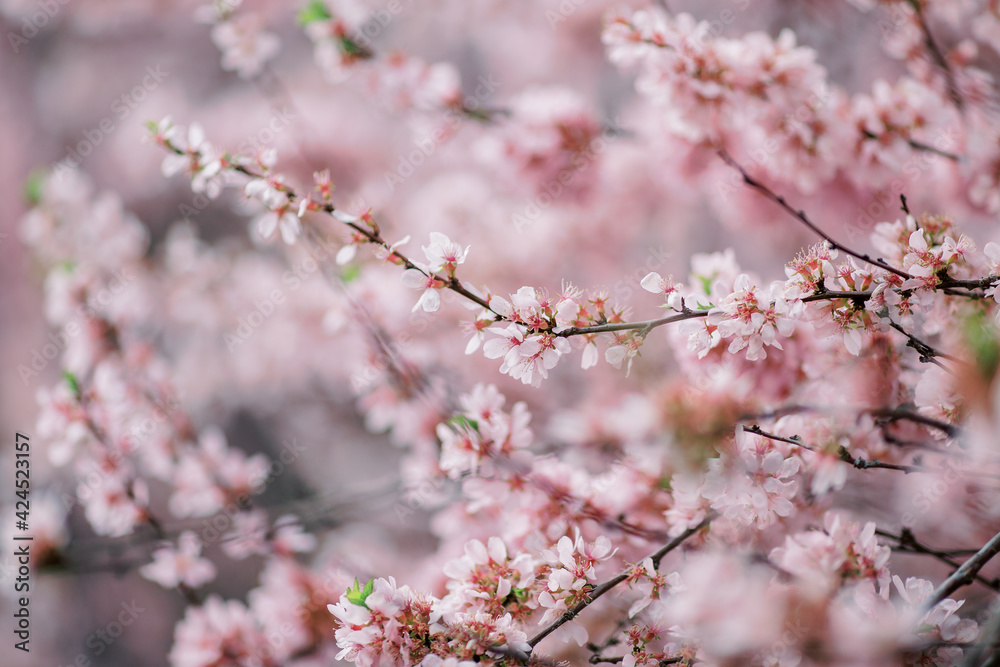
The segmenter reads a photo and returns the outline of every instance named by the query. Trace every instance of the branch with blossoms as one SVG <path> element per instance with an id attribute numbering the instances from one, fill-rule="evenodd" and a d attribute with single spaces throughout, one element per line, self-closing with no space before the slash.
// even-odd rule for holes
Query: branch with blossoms
<path id="1" fill-rule="evenodd" d="M 298 13 L 298 23 L 313 43 L 316 62 L 329 80 L 338 83 L 359 72 L 365 76 L 371 93 L 389 106 L 406 111 L 418 110 L 423 111 L 433 110 L 444 111 L 487 124 L 510 113 L 507 109 L 486 107 L 479 99 L 474 105 L 467 104 L 462 96 L 459 75 L 452 63 L 429 63 L 396 50 L 388 55 L 377 53 L 364 31 L 368 25 L 335 13 L 330 4 L 319 0 L 310 0 Z M 392 9 L 393 16 L 402 10 L 398 2 Z M 389 12 L 383 8 L 384 15 L 390 16 Z"/>
<path id="2" fill-rule="evenodd" d="M 881 469 L 894 470 L 906 473 L 940 473 L 941 470 L 922 465 L 905 465 L 885 462 L 877 460 L 871 460 L 860 457 L 854 457 L 846 447 L 842 446 L 836 451 L 837 456 L 843 461 L 860 470 L 875 469 Z M 788 437 L 764 431 L 757 423 L 743 427 L 746 431 L 765 438 L 794 445 L 803 449 L 816 452 L 817 448 L 804 442 L 797 435 Z M 979 471 L 968 471 L 964 474 L 992 479 L 1000 480 L 1000 472 L 994 473 Z"/>
<path id="3" fill-rule="evenodd" d="M 633 577 L 635 568 L 631 567 L 612 578 L 586 592 L 584 598 L 566 611 L 555 621 L 546 626 L 531 638 L 528 643 L 532 648 L 563 625 L 571 621 L 593 602 L 619 585 Z M 687 530 L 648 556 L 654 571 L 658 568 L 662 560 L 667 554 L 681 546 L 686 540 L 704 530 L 709 524 L 713 517 L 708 516 L 697 525 Z"/>
<path id="4" fill-rule="evenodd" d="M 953 296 L 980 298 L 977 293 L 959 292 L 955 288 L 984 289 L 1000 279 L 994 276 L 956 281 L 947 273 L 952 266 L 962 267 L 973 244 L 963 236 L 957 241 L 946 235 L 951 226 L 919 227 L 911 215 L 907 221 L 914 231 L 906 236 L 901 269 L 836 242 L 806 216 L 752 176 L 722 149 L 718 155 L 740 173 L 745 183 L 782 207 L 826 242 L 793 261 L 788 282 L 772 284 L 768 297 L 761 298 L 745 276 L 736 281 L 733 292 L 705 305 L 698 294 L 684 293 L 683 286 L 652 272 L 642 280 L 643 289 L 663 296 L 674 314 L 651 320 L 627 322 L 619 308 L 608 310 L 606 300 L 598 294 L 588 299 L 572 285 L 554 299 L 526 285 L 508 300 L 461 283 L 456 272 L 470 252 L 441 233 L 432 233 L 430 245 L 423 247 L 428 264 L 413 260 L 399 250 L 409 237 L 390 245 L 369 210 L 353 216 L 333 206 L 328 172 L 314 174 L 319 199 L 297 193 L 281 174 L 271 173 L 277 155 L 268 150 L 255 158 L 221 153 L 205 143 L 200 129 L 194 127 L 186 144 L 179 138 L 179 131 L 167 119 L 150 128 L 153 142 L 174 153 L 164 163 L 165 173 L 173 173 L 183 162 L 196 191 L 218 187 L 213 180 L 227 169 L 249 178 L 243 189 L 246 196 L 257 199 L 269 210 L 255 223 L 261 238 L 270 238 L 279 228 L 285 243 L 293 244 L 302 231 L 302 217 L 308 212 L 323 212 L 347 226 L 354 235 L 338 255 L 338 262 L 351 261 L 357 244 L 374 244 L 378 257 L 403 267 L 403 284 L 422 293 L 412 310 L 437 311 L 440 305 L 438 290 L 447 288 L 483 309 L 471 327 L 475 333 L 466 353 L 479 348 L 487 331 L 498 336 L 482 346 L 488 358 L 503 358 L 502 371 L 536 386 L 569 350 L 563 339 L 582 335 L 586 342 L 582 365 L 587 369 L 597 361 L 596 334 L 614 333 L 605 357 L 613 366 L 631 365 L 649 331 L 662 325 L 704 319 L 706 324 L 681 327 L 690 337 L 691 345 L 704 351 L 731 337 L 730 352 L 747 349 L 747 359 L 765 358 L 764 346 L 781 347 L 778 336 L 790 336 L 807 303 L 830 301 L 829 317 L 844 330 L 845 345 L 855 355 L 861 347 L 861 331 L 886 325 L 901 332 L 924 361 L 937 363 L 935 357 L 957 360 L 906 332 L 893 318 L 911 319 L 921 291 L 940 291 Z M 845 265 L 837 269 L 831 262 L 840 250 L 873 266 L 875 273 Z M 933 249 L 924 234 L 930 229 L 935 233 Z"/>

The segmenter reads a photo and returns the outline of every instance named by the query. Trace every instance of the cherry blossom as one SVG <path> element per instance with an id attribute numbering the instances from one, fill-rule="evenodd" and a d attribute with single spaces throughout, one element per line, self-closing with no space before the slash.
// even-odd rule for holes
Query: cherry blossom
<path id="1" fill-rule="evenodd" d="M 591 544 L 586 544 L 578 533 L 574 539 L 564 535 L 552 549 L 543 551 L 542 556 L 553 568 L 549 575 L 546 590 L 542 592 L 538 599 L 539 605 L 546 610 L 540 621 L 542 625 L 551 622 L 570 607 L 586 597 L 590 587 L 596 580 L 596 566 L 614 555 L 614 551 L 609 541 L 603 535 Z M 573 636 L 580 643 L 586 640 L 586 633 L 577 631 Z"/>
<path id="2" fill-rule="evenodd" d="M 211 562 L 200 557 L 202 545 L 196 534 L 190 531 L 186 531 L 179 537 L 177 549 L 169 545 L 154 552 L 154 561 L 141 569 L 142 575 L 166 588 L 173 588 L 181 584 L 195 589 L 215 578 L 217 569 Z"/>
<path id="3" fill-rule="evenodd" d="M 217 595 L 211 595 L 201 607 L 191 607 L 176 628 L 174 646 L 171 650 L 170 659 L 172 663 L 186 667 L 205 667 L 225 659 L 238 661 L 257 660 L 269 654 L 268 641 L 249 611 L 241 602 L 234 600 L 224 601 Z"/>
<path id="4" fill-rule="evenodd" d="M 412 312 L 422 309 L 426 312 L 436 312 L 440 306 L 439 291 L 445 284 L 433 274 L 422 268 L 412 268 L 403 272 L 401 279 L 404 285 L 410 288 L 423 290 L 419 299 L 413 307 Z"/>
<path id="5" fill-rule="evenodd" d="M 683 286 L 673 284 L 671 280 L 662 278 L 658 272 L 651 272 L 644 277 L 640 284 L 643 289 L 654 294 L 661 294 L 665 296 L 667 301 L 667 306 L 675 310 L 683 310 L 683 302 L 679 290 Z"/>
<path id="6" fill-rule="evenodd" d="M 234 70 L 243 78 L 250 78 L 259 74 L 266 62 L 274 58 L 280 49 L 280 39 L 263 29 L 263 19 L 256 13 L 243 13 L 219 23 L 213 27 L 211 34 L 212 41 L 223 52 L 222 67 L 227 70 Z"/>
<path id="7" fill-rule="evenodd" d="M 446 235 L 436 232 L 432 232 L 430 238 L 430 245 L 422 248 L 428 260 L 430 271 L 437 273 L 446 270 L 449 275 L 454 275 L 456 267 L 464 262 L 469 250 L 468 246 L 463 250 L 459 245 L 452 242 Z"/>

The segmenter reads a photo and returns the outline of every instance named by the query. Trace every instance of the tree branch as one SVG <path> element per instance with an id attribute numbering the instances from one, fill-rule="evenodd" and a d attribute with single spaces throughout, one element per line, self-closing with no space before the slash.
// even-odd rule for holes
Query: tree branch
<path id="1" fill-rule="evenodd" d="M 624 571 L 590 591 L 586 599 L 579 602 L 567 610 L 564 614 L 544 628 L 529 640 L 528 644 L 533 648 L 546 637 L 566 623 L 572 620 L 594 601 L 608 592 L 627 579 L 632 569 L 627 567 Z M 710 515 L 694 527 L 690 528 L 650 555 L 654 569 L 658 568 L 660 562 L 664 556 L 678 547 L 686 540 L 706 527 L 714 517 Z"/>
<path id="2" fill-rule="evenodd" d="M 934 469 L 927 467 L 887 463 L 876 460 L 870 460 L 852 457 L 846 447 L 840 446 L 837 452 L 840 459 L 858 469 L 867 469 L 876 468 L 896 470 L 907 473 L 924 472 L 934 472 Z M 814 452 L 818 451 L 816 447 L 804 444 L 798 436 L 786 437 L 764 431 L 757 424 L 744 427 L 746 431 L 773 440 L 788 443 Z"/>
<path id="3" fill-rule="evenodd" d="M 933 37 L 924 15 L 920 0 L 908 0 L 909 5 L 914 9 L 921 30 L 924 36 L 925 44 L 934 62 L 943 72 L 951 99 L 960 112 L 964 110 L 964 101 L 959 91 L 953 71 L 945 56 Z"/>
<path id="4" fill-rule="evenodd" d="M 585 334 L 631 330 L 642 330 L 643 335 L 654 328 L 670 323 L 708 316 L 709 311 L 695 311 L 687 309 L 678 314 L 652 320 L 633 322 L 612 323 L 582 327 L 571 327 L 559 330 L 556 335 L 566 337 Z"/>
<path id="5" fill-rule="evenodd" d="M 919 360 L 924 363 L 934 363 L 940 367 L 945 368 L 944 366 L 935 360 L 935 356 L 961 364 L 961 360 L 953 356 L 940 351 L 919 339 L 905 330 L 902 326 L 894 322 L 890 321 L 890 326 L 894 329 L 901 333 L 908 339 L 907 346 L 913 348 L 920 355 Z"/>
<path id="6" fill-rule="evenodd" d="M 964 563 L 938 587 L 924 603 L 925 609 L 929 610 L 956 590 L 974 581 L 975 576 L 1000 550 L 1000 533 L 997 533 L 972 557 Z"/>
<path id="7" fill-rule="evenodd" d="M 878 259 L 873 259 L 869 255 L 858 252 L 836 241 L 825 232 L 813 223 L 803 211 L 794 209 L 783 197 L 777 194 L 761 182 L 755 179 L 724 149 L 719 149 L 718 155 L 725 163 L 739 172 L 746 184 L 780 206 L 787 212 L 801 222 L 808 228 L 825 240 L 833 247 L 853 257 L 907 279 L 912 278 L 910 274 L 894 267 Z"/>
<path id="8" fill-rule="evenodd" d="M 949 552 L 933 549 L 919 542 L 908 528 L 903 527 L 899 535 L 881 530 L 876 530 L 877 535 L 896 541 L 900 547 L 896 550 L 910 553 L 928 555 L 954 568 L 958 568 L 960 564 L 954 557 L 954 552 Z M 978 582 L 995 591 L 1000 591 L 1000 579 L 989 580 L 977 574 L 973 577 Z"/>
<path id="9" fill-rule="evenodd" d="M 880 408 L 878 409 L 869 409 L 864 411 L 873 416 L 883 418 L 889 421 L 897 421 L 904 420 L 909 421 L 934 428 L 953 438 L 957 436 L 961 433 L 961 429 L 954 425 L 913 412 L 903 408 Z"/>

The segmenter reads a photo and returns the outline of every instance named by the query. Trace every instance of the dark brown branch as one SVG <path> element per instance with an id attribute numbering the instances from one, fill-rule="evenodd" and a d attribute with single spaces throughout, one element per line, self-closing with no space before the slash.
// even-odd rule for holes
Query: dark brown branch
<path id="1" fill-rule="evenodd" d="M 816 451 L 815 448 L 802 442 L 798 436 L 787 437 L 767 432 L 761 429 L 759 425 L 754 424 L 744 427 L 745 431 L 773 440 L 790 444 L 812 451 Z"/>
<path id="2" fill-rule="evenodd" d="M 826 300 L 844 299 L 848 299 L 856 301 L 866 301 L 871 298 L 873 291 L 818 291 L 818 292 L 802 298 L 802 302 L 810 302 Z"/>
<path id="3" fill-rule="evenodd" d="M 896 542 L 900 546 L 894 550 L 910 553 L 928 555 L 954 568 L 958 568 L 961 564 L 954 557 L 956 552 L 950 551 L 944 551 L 933 549 L 919 542 L 908 528 L 903 527 L 899 535 L 881 530 L 876 530 L 876 534 Z M 976 573 L 974 580 L 995 591 L 1000 591 L 1000 579 L 988 580 Z"/>
<path id="4" fill-rule="evenodd" d="M 808 228 L 825 240 L 833 247 L 853 257 L 907 279 L 912 278 L 911 275 L 884 262 L 854 250 L 837 242 L 825 232 L 813 223 L 803 211 L 794 209 L 782 196 L 778 195 L 761 182 L 755 179 L 724 149 L 719 149 L 718 154 L 725 163 L 739 172 L 746 184 L 780 206 L 787 212 L 801 222 Z"/>
<path id="5" fill-rule="evenodd" d="M 907 346 L 913 348 L 919 355 L 920 361 L 924 363 L 935 363 L 943 368 L 945 367 L 936 361 L 934 357 L 940 357 L 960 364 L 961 360 L 953 356 L 940 351 L 911 334 L 898 324 L 890 321 L 890 326 L 897 331 L 903 334 L 907 339 Z"/>
<path id="6" fill-rule="evenodd" d="M 866 459 L 852 456 L 846 447 L 840 446 L 836 453 L 840 459 L 858 469 L 883 469 L 900 471 L 907 474 L 918 473 L 942 473 L 940 469 L 928 466 L 887 463 L 874 459 Z M 798 436 L 786 437 L 764 431 L 757 424 L 743 427 L 747 431 L 772 440 L 783 442 L 812 451 L 818 451 L 816 447 L 805 444 Z M 996 480 L 1000 479 L 1000 475 L 993 473 L 975 470 L 964 473 L 970 476 Z"/>
<path id="7" fill-rule="evenodd" d="M 934 147 L 912 139 L 908 139 L 907 142 L 913 149 L 922 151 L 929 152 L 956 162 L 962 161 L 962 156 L 946 151 Z"/>
<path id="8" fill-rule="evenodd" d="M 871 460 L 860 458 L 854 458 L 845 447 L 841 447 L 838 453 L 842 461 L 850 464 L 858 469 L 885 469 L 901 471 L 907 474 L 919 472 L 935 472 L 934 469 L 922 466 L 905 465 L 882 462 L 876 459 Z"/>
<path id="9" fill-rule="evenodd" d="M 941 279 L 939 287 L 958 287 L 968 289 L 985 289 L 989 287 L 1000 280 L 1000 276 L 996 275 L 992 275 L 977 279 L 961 280 L 952 278 L 943 272 L 938 274 Z"/>
<path id="10" fill-rule="evenodd" d="M 934 472 L 934 469 L 927 467 L 887 463 L 876 460 L 870 460 L 852 457 L 846 447 L 841 446 L 837 452 L 840 459 L 859 469 L 870 469 L 875 468 L 897 470 L 907 473 L 924 472 Z M 757 425 L 745 426 L 745 431 L 773 440 L 788 443 L 812 451 L 819 451 L 814 447 L 803 443 L 798 436 L 786 437 L 764 431 Z"/>
<path id="11" fill-rule="evenodd" d="M 889 421 L 898 421 L 902 420 L 909 421 L 934 428 L 944 433 L 950 437 L 957 437 L 962 430 L 957 426 L 916 413 L 903 408 L 881 408 L 879 409 L 871 409 L 864 411 L 873 416 L 883 418 Z"/>
<path id="12" fill-rule="evenodd" d="M 962 160 L 962 156 L 939 149 L 911 138 L 902 137 L 910 147 L 916 150 L 927 152 L 958 162 Z M 865 130 L 861 133 L 867 138 L 873 140 L 880 140 L 879 136 L 872 132 Z M 903 210 L 908 215 L 910 214 L 905 202 L 905 198 L 903 198 Z"/>

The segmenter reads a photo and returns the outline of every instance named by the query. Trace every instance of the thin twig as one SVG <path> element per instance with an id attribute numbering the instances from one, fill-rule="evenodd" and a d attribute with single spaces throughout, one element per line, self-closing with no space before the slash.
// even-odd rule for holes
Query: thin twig
<path id="1" fill-rule="evenodd" d="M 961 429 L 954 425 L 902 408 L 878 408 L 876 409 L 867 409 L 863 411 L 873 416 L 882 418 L 888 421 L 898 421 L 902 420 L 909 421 L 934 428 L 944 433 L 950 437 L 956 437 L 961 433 Z"/>
<path id="2" fill-rule="evenodd" d="M 908 339 L 907 346 L 912 348 L 918 352 L 920 361 L 926 363 L 934 363 L 943 368 L 945 367 L 941 364 L 935 361 L 935 356 L 961 364 L 961 360 L 953 356 L 940 351 L 911 334 L 898 324 L 890 321 L 890 326 L 894 329 L 903 334 Z"/>
<path id="3" fill-rule="evenodd" d="M 961 162 L 963 158 L 959 155 L 939 149 L 911 138 L 905 138 L 906 143 L 912 148 L 920 151 L 929 152 L 956 162 Z M 880 140 L 879 136 L 872 132 L 866 130 L 861 133 L 867 138 L 873 140 Z M 904 208 L 904 210 L 909 216 L 909 210 Z M 904 207 L 905 207 L 905 197 L 904 199 Z"/>
<path id="4" fill-rule="evenodd" d="M 790 444 L 812 451 L 817 451 L 816 448 L 806 444 L 797 436 L 786 437 L 764 431 L 758 424 L 743 427 L 745 431 L 773 440 Z"/>
<path id="5" fill-rule="evenodd" d="M 907 142 L 912 148 L 922 151 L 929 152 L 956 162 L 960 162 L 964 159 L 960 155 L 939 149 L 929 145 L 912 139 L 908 139 Z"/>
<path id="6" fill-rule="evenodd" d="M 589 605 L 627 579 L 633 570 L 627 567 L 624 571 L 590 591 L 586 598 L 570 608 L 557 619 L 544 628 L 529 640 L 528 644 L 533 648 L 546 637 L 566 623 L 571 621 Z M 699 532 L 709 524 L 713 516 L 708 516 L 696 526 L 689 529 L 650 555 L 654 569 L 658 568 L 660 562 L 664 556 L 678 547 L 689 538 Z"/>
<path id="7" fill-rule="evenodd" d="M 818 291 L 813 294 L 802 298 L 802 302 L 809 302 L 825 300 L 848 299 L 855 301 L 867 301 L 873 295 L 873 291 L 831 291 L 825 290 L 823 291 Z"/>
<path id="8" fill-rule="evenodd" d="M 933 37 L 924 15 L 920 0 L 907 0 L 915 12 L 918 22 L 924 37 L 925 44 L 934 61 L 944 74 L 950 97 L 960 111 L 964 111 L 964 101 L 959 91 L 953 71 L 945 56 Z"/>
<path id="9" fill-rule="evenodd" d="M 653 320 L 634 322 L 611 323 L 584 327 L 571 327 L 559 330 L 555 335 L 566 337 L 585 334 L 631 330 L 643 330 L 647 332 L 652 329 L 666 324 L 708 316 L 709 311 L 686 310 L 680 313 Z"/>
<path id="10" fill-rule="evenodd" d="M 934 469 L 922 466 L 895 464 L 872 460 L 852 457 L 846 447 L 840 446 L 837 452 L 838 457 L 843 461 L 850 464 L 858 469 L 871 469 L 875 468 L 897 470 L 907 473 L 926 472 L 935 472 Z M 819 451 L 816 447 L 805 444 L 798 436 L 786 437 L 764 431 L 757 425 L 744 426 L 744 430 L 772 440 L 788 443 L 815 452 Z"/>
<path id="11" fill-rule="evenodd" d="M 899 535 L 881 530 L 876 530 L 877 535 L 896 541 L 899 545 L 898 551 L 927 555 L 931 556 L 944 563 L 954 568 L 960 567 L 960 563 L 954 558 L 955 553 L 950 551 L 944 551 L 933 549 L 919 542 L 908 528 L 903 528 Z M 1000 579 L 989 580 L 977 574 L 973 578 L 980 583 L 995 591 L 1000 591 Z"/>
<path id="12" fill-rule="evenodd" d="M 754 178 L 724 149 L 719 149 L 718 154 L 725 163 L 739 172 L 746 184 L 780 206 L 787 212 L 801 222 L 808 228 L 825 240 L 832 246 L 855 258 L 900 276 L 907 279 L 912 278 L 910 274 L 894 267 L 880 260 L 854 250 L 836 241 L 825 232 L 813 223 L 805 213 L 792 207 L 782 196 L 778 195 L 768 187 Z"/>

